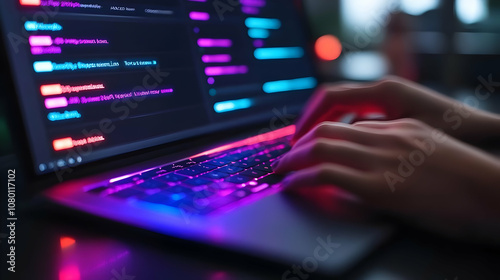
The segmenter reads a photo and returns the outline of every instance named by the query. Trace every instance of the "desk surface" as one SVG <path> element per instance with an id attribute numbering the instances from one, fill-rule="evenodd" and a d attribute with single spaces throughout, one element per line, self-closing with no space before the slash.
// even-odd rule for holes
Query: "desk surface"
<path id="1" fill-rule="evenodd" d="M 215 280 L 238 279 L 282 279 L 282 274 L 289 268 L 239 256 L 216 249 L 203 247 L 190 243 L 119 225 L 113 225 L 69 213 L 63 213 L 51 210 L 43 210 L 37 206 L 26 209 L 20 217 L 16 231 L 17 257 L 15 278 L 11 272 L 1 279 L 40 279 L 79 280 L 93 279 L 115 280 L 166 279 L 204 279 Z M 388 280 L 411 279 L 461 280 L 468 279 L 497 279 L 500 274 L 500 248 L 495 249 L 482 246 L 451 242 L 435 236 L 412 229 L 402 229 L 394 239 L 355 267 L 352 271 L 340 279 Z M 2 273 L 6 272 L 4 263 L 2 265 Z M 321 277 L 310 277 L 307 279 L 315 279 Z"/>

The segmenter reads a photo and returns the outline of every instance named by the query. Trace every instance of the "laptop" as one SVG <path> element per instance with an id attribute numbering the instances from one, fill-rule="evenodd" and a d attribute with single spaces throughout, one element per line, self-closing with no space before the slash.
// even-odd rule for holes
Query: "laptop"
<path id="1" fill-rule="evenodd" d="M 281 190 L 280 177 L 272 173 L 271 164 L 290 149 L 289 141 L 294 132 L 293 121 L 318 84 L 312 62 L 302 1 L 284 0 L 181 0 L 104 1 L 10 0 L 0 2 L 3 67 L 9 73 L 7 91 L 14 93 L 12 101 L 18 108 L 12 118 L 18 120 L 19 135 L 16 140 L 22 148 L 32 183 L 29 190 L 63 207 L 162 234 L 218 247 L 286 265 L 284 279 L 318 273 L 332 275 L 343 273 L 366 256 L 390 236 L 392 228 L 374 219 L 357 205 L 340 198 L 334 193 L 293 197 Z"/>

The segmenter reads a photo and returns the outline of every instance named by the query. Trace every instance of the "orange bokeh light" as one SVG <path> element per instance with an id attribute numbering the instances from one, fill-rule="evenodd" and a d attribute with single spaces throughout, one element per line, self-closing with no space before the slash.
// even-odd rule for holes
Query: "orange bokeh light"
<path id="1" fill-rule="evenodd" d="M 315 50 L 318 57 L 323 60 L 330 61 L 337 59 L 341 55 L 342 51 L 342 45 L 339 39 L 332 35 L 324 35 L 317 39 L 315 46 Z"/>
<path id="2" fill-rule="evenodd" d="M 75 239 L 74 239 L 70 237 L 61 237 L 60 239 L 60 243 L 61 249 L 65 249 L 69 247 L 75 243 Z"/>

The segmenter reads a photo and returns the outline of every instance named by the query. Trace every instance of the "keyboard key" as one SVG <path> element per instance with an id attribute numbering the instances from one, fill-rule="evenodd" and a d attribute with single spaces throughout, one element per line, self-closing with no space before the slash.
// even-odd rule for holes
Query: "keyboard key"
<path id="1" fill-rule="evenodd" d="M 238 174 L 240 175 L 252 178 L 258 178 L 268 174 L 267 172 L 262 171 L 254 169 L 251 169 L 244 171 Z"/>
<path id="2" fill-rule="evenodd" d="M 184 176 L 178 175 L 174 173 L 168 173 L 168 174 L 158 177 L 154 178 L 154 180 L 157 180 L 161 182 L 180 182 L 189 179 L 189 178 Z"/>
<path id="3" fill-rule="evenodd" d="M 251 150 L 247 150 L 240 152 L 240 154 L 242 159 L 245 158 L 252 156 L 259 153 L 259 151 L 255 149 L 249 149 Z"/>
<path id="4" fill-rule="evenodd" d="M 204 172 L 197 169 L 189 168 L 184 168 L 186 169 L 181 169 L 183 170 L 176 171 L 176 174 L 180 174 L 186 176 L 191 176 L 189 177 L 195 176 Z"/>
<path id="5" fill-rule="evenodd" d="M 221 172 L 217 170 L 215 170 L 200 176 L 203 178 L 205 178 L 217 180 L 225 178 L 231 175 Z"/>
<path id="6" fill-rule="evenodd" d="M 232 162 L 231 160 L 228 160 L 223 157 L 222 158 L 214 159 L 207 162 L 206 163 L 206 164 L 213 165 L 219 167 L 224 166 Z"/>
<path id="7" fill-rule="evenodd" d="M 272 173 L 273 171 L 271 167 L 271 163 L 269 162 L 264 162 L 252 168 L 252 169 L 261 171 L 269 173 Z"/>
<path id="8" fill-rule="evenodd" d="M 249 168 L 259 164 L 263 161 L 254 157 L 250 157 L 246 159 L 244 159 L 235 163 L 234 165 L 239 167 L 246 168 L 244 169 Z"/>
<path id="9" fill-rule="evenodd" d="M 217 171 L 229 174 L 234 174 L 239 172 L 245 169 L 235 166 L 230 165 L 217 169 Z"/>
<path id="10" fill-rule="evenodd" d="M 153 198 L 156 200 L 152 203 L 158 203 L 166 205 L 175 207 L 183 211 L 193 213 L 199 214 L 206 213 L 206 206 L 208 202 L 209 197 L 214 197 L 208 193 L 202 193 L 198 194 L 199 198 L 195 195 L 185 196 L 187 195 L 177 193 L 169 195 L 163 194 L 163 196 L 159 198 Z"/>
<path id="11" fill-rule="evenodd" d="M 265 154 L 256 156 L 254 157 L 262 162 L 265 162 L 270 160 L 274 158 L 271 154 Z"/>
<path id="12" fill-rule="evenodd" d="M 139 184 L 135 187 L 146 189 L 157 189 L 162 188 L 167 186 L 166 184 L 156 180 L 150 180 L 152 179 L 148 180 L 147 180 L 142 183 Z"/>
<path id="13" fill-rule="evenodd" d="M 210 197 L 216 194 L 217 192 L 210 189 L 204 189 L 204 190 L 197 192 L 196 192 L 192 195 L 193 199 L 197 200 L 198 199 L 205 199 Z"/>
<path id="14" fill-rule="evenodd" d="M 201 173 L 214 169 L 214 167 L 209 165 L 203 164 L 199 164 L 199 163 L 213 158 L 216 155 L 211 155 L 207 156 L 201 156 L 196 158 L 190 159 L 164 166 L 165 167 L 158 168 L 142 173 L 141 174 L 142 179 L 147 179 L 151 178 L 171 172 L 176 170 L 180 170 L 185 168 L 194 167 L 193 165 L 197 165 L 197 168 L 201 167 Z M 190 176 L 194 176 L 198 174 L 191 175 L 186 174 L 185 175 Z M 194 170 L 193 173 L 197 173 Z"/>
<path id="15" fill-rule="evenodd" d="M 141 173 L 142 180 L 143 179 L 148 179 L 168 173 L 169 172 L 160 168 L 157 168 L 146 172 Z"/>
<path id="16" fill-rule="evenodd" d="M 262 184 L 255 186 L 247 187 L 247 189 L 249 189 L 252 193 L 256 193 L 269 189 L 271 186 L 269 184 L 265 183 L 263 184 Z"/>
<path id="17" fill-rule="evenodd" d="M 202 165 L 204 166 L 198 165 L 194 165 L 196 166 L 189 167 L 178 171 L 175 173 L 187 176 L 195 176 L 200 174 L 211 170 L 211 167 L 208 167 L 211 165 Z"/>
<path id="18" fill-rule="evenodd" d="M 208 164 L 205 163 L 198 165 L 206 171 L 204 172 L 207 172 L 215 169 L 218 167 Z"/>
<path id="19" fill-rule="evenodd" d="M 195 186 L 207 185 L 212 183 L 212 181 L 206 180 L 202 178 L 193 178 L 195 179 L 190 179 L 183 182 L 183 183 L 188 185 Z"/>
<path id="20" fill-rule="evenodd" d="M 208 185 L 208 189 L 209 188 L 217 190 L 224 190 L 233 189 L 237 188 L 238 185 L 233 183 L 227 182 L 218 182 Z"/>
<path id="21" fill-rule="evenodd" d="M 178 185 L 176 186 L 175 186 L 165 189 L 164 192 L 169 193 L 183 193 L 187 195 L 189 195 L 193 193 L 193 190 L 190 188 L 183 186 Z"/>
<path id="22" fill-rule="evenodd" d="M 235 183 L 238 184 L 242 184 L 248 182 L 252 180 L 253 179 L 245 176 L 237 175 L 236 175 L 231 177 L 230 177 L 226 179 L 225 178 L 225 182 Z"/>
<path id="23" fill-rule="evenodd" d="M 186 196 L 183 194 L 164 192 L 160 192 L 146 197 L 140 198 L 143 201 L 157 204 L 161 204 L 176 207 L 183 203 L 183 198 Z"/>
<path id="24" fill-rule="evenodd" d="M 190 160 L 192 159 L 189 159 L 185 160 L 177 162 L 167 165 L 161 167 L 161 169 L 165 170 L 168 172 L 174 171 L 186 168 L 197 164 L 197 162 Z"/>
<path id="25" fill-rule="evenodd" d="M 112 197 L 120 198 L 124 199 L 132 197 L 140 196 L 144 194 L 143 192 L 132 188 L 128 188 L 111 194 Z"/>
<path id="26" fill-rule="evenodd" d="M 243 159 L 245 156 L 238 152 L 236 152 L 236 153 L 225 156 L 223 158 L 229 161 L 233 162 Z"/>

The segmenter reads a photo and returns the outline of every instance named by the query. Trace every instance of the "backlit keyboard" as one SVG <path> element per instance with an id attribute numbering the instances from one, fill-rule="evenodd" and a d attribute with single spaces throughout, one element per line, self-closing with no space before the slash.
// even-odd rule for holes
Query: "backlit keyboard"
<path id="1" fill-rule="evenodd" d="M 187 212 L 197 214 L 206 214 L 251 196 L 262 193 L 273 188 L 282 178 L 272 173 L 271 163 L 290 150 L 289 137 L 286 137 L 243 147 L 235 148 L 212 154 L 197 157 L 172 163 L 88 190 L 91 193 L 116 199 L 133 200 L 179 208 Z"/>

